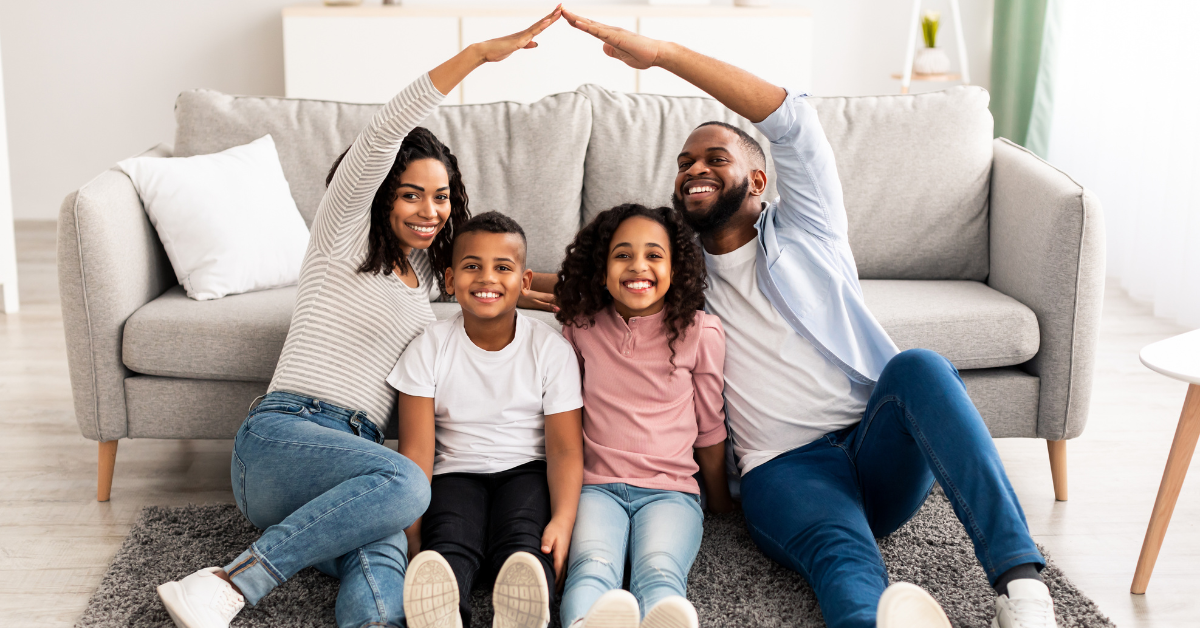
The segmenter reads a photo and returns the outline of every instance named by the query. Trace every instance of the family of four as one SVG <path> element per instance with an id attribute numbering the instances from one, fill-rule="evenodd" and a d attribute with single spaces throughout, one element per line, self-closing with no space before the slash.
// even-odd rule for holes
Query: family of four
<path id="1" fill-rule="evenodd" d="M 557 589 L 564 628 L 696 628 L 698 615 L 686 596 L 687 575 L 702 543 L 703 509 L 724 513 L 734 508 L 726 478 L 727 442 L 740 479 L 740 501 L 750 536 L 765 555 L 800 574 L 813 586 L 829 627 L 950 627 L 937 601 L 915 585 L 890 582 L 875 539 L 894 532 L 920 508 L 936 482 L 942 486 L 997 594 L 995 628 L 1055 627 L 1053 604 L 1039 573 L 1044 564 L 988 432 L 953 365 L 930 350 L 899 351 L 865 306 L 847 236 L 847 220 L 832 150 L 807 99 L 699 53 L 585 19 L 559 8 L 524 32 L 472 45 L 423 76 L 384 106 L 333 167 L 311 233 L 290 330 L 268 394 L 258 400 L 236 436 L 231 468 L 236 505 L 263 535 L 227 566 L 206 568 L 157 590 L 178 627 L 227 628 L 246 602 L 254 604 L 309 565 L 340 579 L 335 619 L 340 627 L 470 628 L 472 586 L 492 580 L 495 628 L 546 628 Z M 560 17 L 604 42 L 605 53 L 638 69 L 659 66 L 690 82 L 750 121 L 769 139 L 780 198 L 764 203 L 766 155 L 756 140 L 735 126 L 712 121 L 695 128 L 679 152 L 672 208 L 624 204 L 602 213 L 578 233 L 555 277 L 526 269 L 526 238 L 518 223 L 494 211 L 472 217 L 455 155 L 420 124 L 471 70 L 535 45 L 533 38 Z M 554 306 L 563 334 L 516 311 L 525 301 Z M 462 313 L 436 322 L 429 302 L 455 297 Z M 399 422 L 399 451 L 383 447 L 383 428 L 394 414 Z"/>

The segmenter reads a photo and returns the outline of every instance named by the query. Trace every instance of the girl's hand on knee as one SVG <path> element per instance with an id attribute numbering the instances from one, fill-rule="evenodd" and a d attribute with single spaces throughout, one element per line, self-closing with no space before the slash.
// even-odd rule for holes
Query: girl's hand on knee
<path id="1" fill-rule="evenodd" d="M 557 589 L 561 592 L 564 582 L 562 576 L 568 555 L 573 524 L 556 519 L 552 519 L 545 529 L 542 539 L 541 551 L 545 554 L 552 554 Z"/>

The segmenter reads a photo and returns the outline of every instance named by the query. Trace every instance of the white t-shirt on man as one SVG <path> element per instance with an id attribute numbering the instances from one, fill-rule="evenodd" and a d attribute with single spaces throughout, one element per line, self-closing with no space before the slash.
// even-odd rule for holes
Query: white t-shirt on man
<path id="1" fill-rule="evenodd" d="M 534 460 L 545 459 L 545 416 L 582 408 L 581 381 L 576 354 L 570 344 L 547 324 L 517 313 L 515 338 L 500 351 L 487 351 L 474 344 L 466 334 L 461 312 L 449 319 L 435 322 L 409 344 L 386 381 L 405 395 L 434 398 L 435 424 L 435 456 L 433 473 L 498 473 Z"/>
<path id="2" fill-rule="evenodd" d="M 726 335 L 726 354 L 724 370 L 727 419 L 734 451 L 742 475 L 781 454 L 809 443 L 826 434 L 852 425 L 861 419 L 873 387 L 853 382 L 835 365 L 818 352 L 807 339 L 795 332 L 762 292 L 757 283 L 757 240 L 752 240 L 734 251 L 721 255 L 705 254 L 708 276 L 705 311 L 721 318 Z"/>

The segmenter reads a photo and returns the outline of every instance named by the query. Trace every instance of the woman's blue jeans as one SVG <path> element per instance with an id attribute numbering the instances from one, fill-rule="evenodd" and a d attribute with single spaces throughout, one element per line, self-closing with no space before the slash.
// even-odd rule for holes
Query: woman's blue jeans
<path id="1" fill-rule="evenodd" d="M 560 610 L 563 628 L 567 628 L 577 619 L 582 618 L 601 595 L 622 586 L 627 553 L 631 564 L 630 591 L 637 599 L 643 615 L 659 601 L 671 595 L 686 596 L 687 577 L 701 544 L 703 519 L 699 496 L 676 491 L 648 489 L 618 483 L 583 486 L 569 556 L 569 565 Z"/>
<path id="2" fill-rule="evenodd" d="M 991 583 L 1011 567 L 1032 562 L 1041 567 L 1045 562 L 1030 536 L 1025 518 L 985 424 L 968 396 L 956 369 L 944 358 L 929 350 L 908 350 L 894 357 L 883 370 L 860 423 L 780 456 L 750 471 L 741 481 L 743 507 L 751 538 L 772 559 L 802 574 L 814 588 L 827 625 L 833 628 L 874 628 L 878 601 L 889 580 L 875 539 L 893 533 L 919 510 L 937 480 L 974 545 L 975 552 Z"/>
<path id="3" fill-rule="evenodd" d="M 231 466 L 233 490 L 237 506 L 250 522 L 264 531 L 261 537 L 224 569 L 251 605 L 308 565 L 341 580 L 336 606 L 338 627 L 403 626 L 403 579 L 407 564 L 407 543 L 403 531 L 427 509 L 430 497 L 429 483 L 418 465 L 396 452 L 382 446 L 383 436 L 363 412 L 344 409 L 315 399 L 284 392 L 272 392 L 253 408 L 236 436 Z"/>

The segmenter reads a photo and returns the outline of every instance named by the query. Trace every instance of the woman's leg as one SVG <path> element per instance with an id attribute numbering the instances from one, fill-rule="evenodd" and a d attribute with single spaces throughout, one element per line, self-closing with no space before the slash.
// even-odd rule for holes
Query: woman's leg
<path id="1" fill-rule="evenodd" d="M 432 550 L 442 555 L 453 571 L 458 584 L 460 599 L 459 605 L 464 627 L 471 627 L 471 592 L 485 557 L 488 520 L 488 509 L 491 498 L 488 488 L 488 474 L 455 473 L 434 476 L 432 483 L 432 496 L 429 508 L 422 519 L 421 530 L 421 551 Z"/>
<path id="2" fill-rule="evenodd" d="M 339 628 L 358 628 L 377 625 L 400 626 L 404 615 L 402 595 L 407 564 L 407 539 L 404 533 L 399 533 L 356 549 L 336 559 L 315 565 L 318 570 L 341 580 L 336 605 L 336 620 Z"/>
<path id="3" fill-rule="evenodd" d="M 304 567 L 336 559 L 357 549 L 403 532 L 425 510 L 429 499 L 428 483 L 419 467 L 396 452 L 353 433 L 341 417 L 324 417 L 307 407 L 292 405 L 284 412 L 261 408 L 249 417 L 234 442 L 233 477 L 238 506 L 252 523 L 265 530 L 260 538 L 224 569 L 252 605 Z M 387 592 L 399 598 L 400 591 Z M 346 431 L 337 429 L 340 420 Z"/>
<path id="4" fill-rule="evenodd" d="M 582 490 L 569 555 L 566 584 L 561 603 L 560 612 L 563 628 L 569 628 L 572 622 L 583 617 L 601 595 L 622 585 L 630 522 L 625 503 L 608 489 L 609 485 L 586 485 Z"/>
<path id="5" fill-rule="evenodd" d="M 630 545 L 631 572 L 630 591 L 638 600 L 643 618 L 661 599 L 676 595 L 687 598 L 687 577 L 701 544 L 703 528 L 703 516 L 698 496 L 681 492 L 628 487 L 633 512 L 631 522 Z"/>

